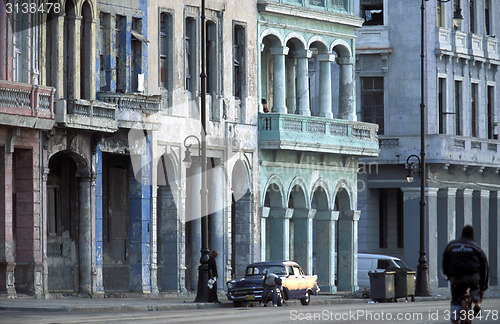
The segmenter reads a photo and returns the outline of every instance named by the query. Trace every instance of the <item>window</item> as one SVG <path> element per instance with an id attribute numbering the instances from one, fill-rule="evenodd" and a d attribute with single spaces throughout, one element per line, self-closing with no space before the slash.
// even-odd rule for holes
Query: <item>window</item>
<path id="1" fill-rule="evenodd" d="M 160 72 L 160 87 L 168 90 L 170 89 L 169 76 L 171 69 L 169 65 L 169 61 L 171 60 L 170 53 L 171 44 L 172 40 L 172 15 L 164 12 L 160 14 L 160 44 L 159 48 Z"/>
<path id="2" fill-rule="evenodd" d="M 470 26 L 469 28 L 470 33 L 474 33 L 476 32 L 475 23 L 475 0 L 470 0 L 469 3 L 469 22 Z"/>
<path id="3" fill-rule="evenodd" d="M 460 81 L 455 81 L 455 94 L 454 98 L 455 118 L 455 135 L 462 135 L 461 120 L 462 116 L 461 111 L 462 107 L 461 103 L 462 97 L 462 82 Z"/>
<path id="4" fill-rule="evenodd" d="M 379 134 L 382 135 L 384 134 L 384 79 L 381 77 L 367 78 L 361 78 L 361 102 L 363 118 L 363 121 L 373 123 L 379 124 Z"/>
<path id="5" fill-rule="evenodd" d="M 195 26 L 196 22 L 194 18 L 188 17 L 185 21 L 185 90 L 192 92 L 194 89 L 194 78 L 196 74 L 195 72 L 196 52 L 196 30 Z"/>
<path id="6" fill-rule="evenodd" d="M 109 54 L 109 39 L 105 38 L 105 31 L 109 25 L 109 20 L 110 16 L 106 13 L 101 13 L 100 16 L 99 44 L 100 66 L 100 92 L 110 91 L 110 80 L 111 74 L 106 72 L 110 70 L 110 66 L 107 64 L 106 59 Z"/>
<path id="7" fill-rule="evenodd" d="M 438 85 L 438 119 L 439 117 L 438 124 L 439 122 L 438 128 L 439 134 L 445 134 L 446 128 L 446 120 L 445 115 L 446 117 L 445 107 L 446 79 L 442 78 L 439 78 Z"/>
<path id="8" fill-rule="evenodd" d="M 477 125 L 478 120 L 477 111 L 477 100 L 478 88 L 478 84 L 472 84 L 471 87 L 471 136 L 473 137 L 477 137 L 478 135 L 478 129 Z"/>
<path id="9" fill-rule="evenodd" d="M 82 16 L 80 30 L 80 98 L 90 99 L 91 95 L 91 92 L 96 90 L 91 88 L 91 80 L 93 72 L 91 66 L 91 62 L 96 59 L 93 57 L 92 44 L 93 37 L 91 32 L 92 26 L 92 18 L 91 9 L 88 1 L 85 1 L 82 7 Z"/>
<path id="10" fill-rule="evenodd" d="M 488 86 L 487 89 L 487 138 L 490 139 L 494 139 L 494 87 L 492 86 Z"/>
<path id="11" fill-rule="evenodd" d="M 444 3 L 438 1 L 436 5 L 436 26 L 439 27 L 445 27 L 445 18 Z"/>
<path id="12" fill-rule="evenodd" d="M 142 50 L 143 42 L 147 41 L 142 35 L 142 19 L 138 18 L 132 18 L 132 47 L 131 70 L 131 92 L 144 92 L 144 80 L 140 78 L 143 77 L 142 72 Z"/>
<path id="13" fill-rule="evenodd" d="M 212 94 L 216 93 L 217 85 L 217 25 L 212 21 L 207 21 L 206 24 L 206 72 L 207 76 L 206 83 L 206 87 L 207 93 Z"/>
<path id="14" fill-rule="evenodd" d="M 360 10 L 362 17 L 365 21 L 363 25 L 384 25 L 383 16 L 383 0 L 361 0 L 360 5 Z"/>
<path id="15" fill-rule="evenodd" d="M 491 0 L 485 0 L 484 17 L 485 27 L 485 31 L 486 35 L 491 35 L 491 21 L 490 12 L 491 4 Z"/>
<path id="16" fill-rule="evenodd" d="M 245 27 L 241 25 L 234 25 L 233 46 L 233 84 L 234 88 L 233 91 L 233 95 L 237 98 L 241 98 L 243 90 L 243 74 L 244 64 L 245 42 Z"/>
<path id="17" fill-rule="evenodd" d="M 114 52 L 116 65 L 116 92 L 126 92 L 126 54 L 125 48 L 126 40 L 126 17 L 120 15 L 116 15 L 115 40 Z"/>

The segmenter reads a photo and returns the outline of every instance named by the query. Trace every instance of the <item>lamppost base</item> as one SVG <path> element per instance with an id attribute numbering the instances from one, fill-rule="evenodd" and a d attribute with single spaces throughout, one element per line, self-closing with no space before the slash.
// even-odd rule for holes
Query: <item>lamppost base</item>
<path id="1" fill-rule="evenodd" d="M 200 259 L 200 265 L 198 268 L 198 281 L 197 294 L 196 298 L 194 302 L 209 302 L 210 296 L 210 290 L 208 286 L 209 274 L 208 266 L 209 254 L 209 249 L 202 249 L 202 255 Z"/>
<path id="2" fill-rule="evenodd" d="M 426 296 L 431 296 L 431 294 L 429 286 L 429 270 L 427 264 L 428 263 L 420 263 L 417 267 L 417 272 L 415 296 L 425 297 Z"/>

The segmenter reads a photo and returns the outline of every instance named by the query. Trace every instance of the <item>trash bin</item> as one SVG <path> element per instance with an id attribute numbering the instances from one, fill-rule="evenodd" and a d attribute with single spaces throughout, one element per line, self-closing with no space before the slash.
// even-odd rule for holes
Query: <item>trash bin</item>
<path id="1" fill-rule="evenodd" d="M 411 297 L 411 301 L 415 301 L 415 271 L 409 268 L 400 268 L 392 267 L 386 270 L 396 273 L 394 275 L 395 294 L 395 298 L 406 298 Z"/>
<path id="2" fill-rule="evenodd" d="M 394 277 L 395 271 L 386 271 L 380 272 L 374 271 L 376 272 L 369 272 L 371 296 L 372 300 L 377 301 L 383 301 L 396 298 L 395 297 L 394 281 Z"/>

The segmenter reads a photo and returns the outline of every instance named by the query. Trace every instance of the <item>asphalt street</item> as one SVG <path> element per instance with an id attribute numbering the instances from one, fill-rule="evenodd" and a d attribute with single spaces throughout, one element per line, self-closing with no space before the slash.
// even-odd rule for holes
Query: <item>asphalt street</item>
<path id="1" fill-rule="evenodd" d="M 282 307 L 242 307 L 238 308 L 230 307 L 218 307 L 198 309 L 151 311 L 90 312 L 60 311 L 29 311 L 5 310 L 0 312 L 0 322 L 5 324 L 34 323 L 201 323 L 270 323 L 315 322 L 358 323 L 449 323 L 449 300 L 434 300 L 411 302 L 385 303 L 370 303 L 367 299 L 363 302 L 353 303 L 318 304 L 305 306 L 295 304 Z M 475 319 L 473 323 L 499 323 L 500 298 L 484 300 L 482 318 Z"/>

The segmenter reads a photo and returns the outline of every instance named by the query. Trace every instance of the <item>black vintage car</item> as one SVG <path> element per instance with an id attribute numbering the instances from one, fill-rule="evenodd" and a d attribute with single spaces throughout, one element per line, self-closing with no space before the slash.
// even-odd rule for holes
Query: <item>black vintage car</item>
<path id="1" fill-rule="evenodd" d="M 282 280 L 282 291 L 278 290 L 278 305 L 281 306 L 284 300 L 295 299 L 299 299 L 304 306 L 309 304 L 311 295 L 317 295 L 320 289 L 317 284 L 317 275 L 305 275 L 301 267 L 295 261 L 281 261 L 273 262 L 264 262 L 254 263 L 247 266 L 244 278 L 227 282 L 227 298 L 232 301 L 235 307 L 240 307 L 243 302 L 260 302 L 263 291 L 263 281 L 265 272 L 277 274 Z"/>

